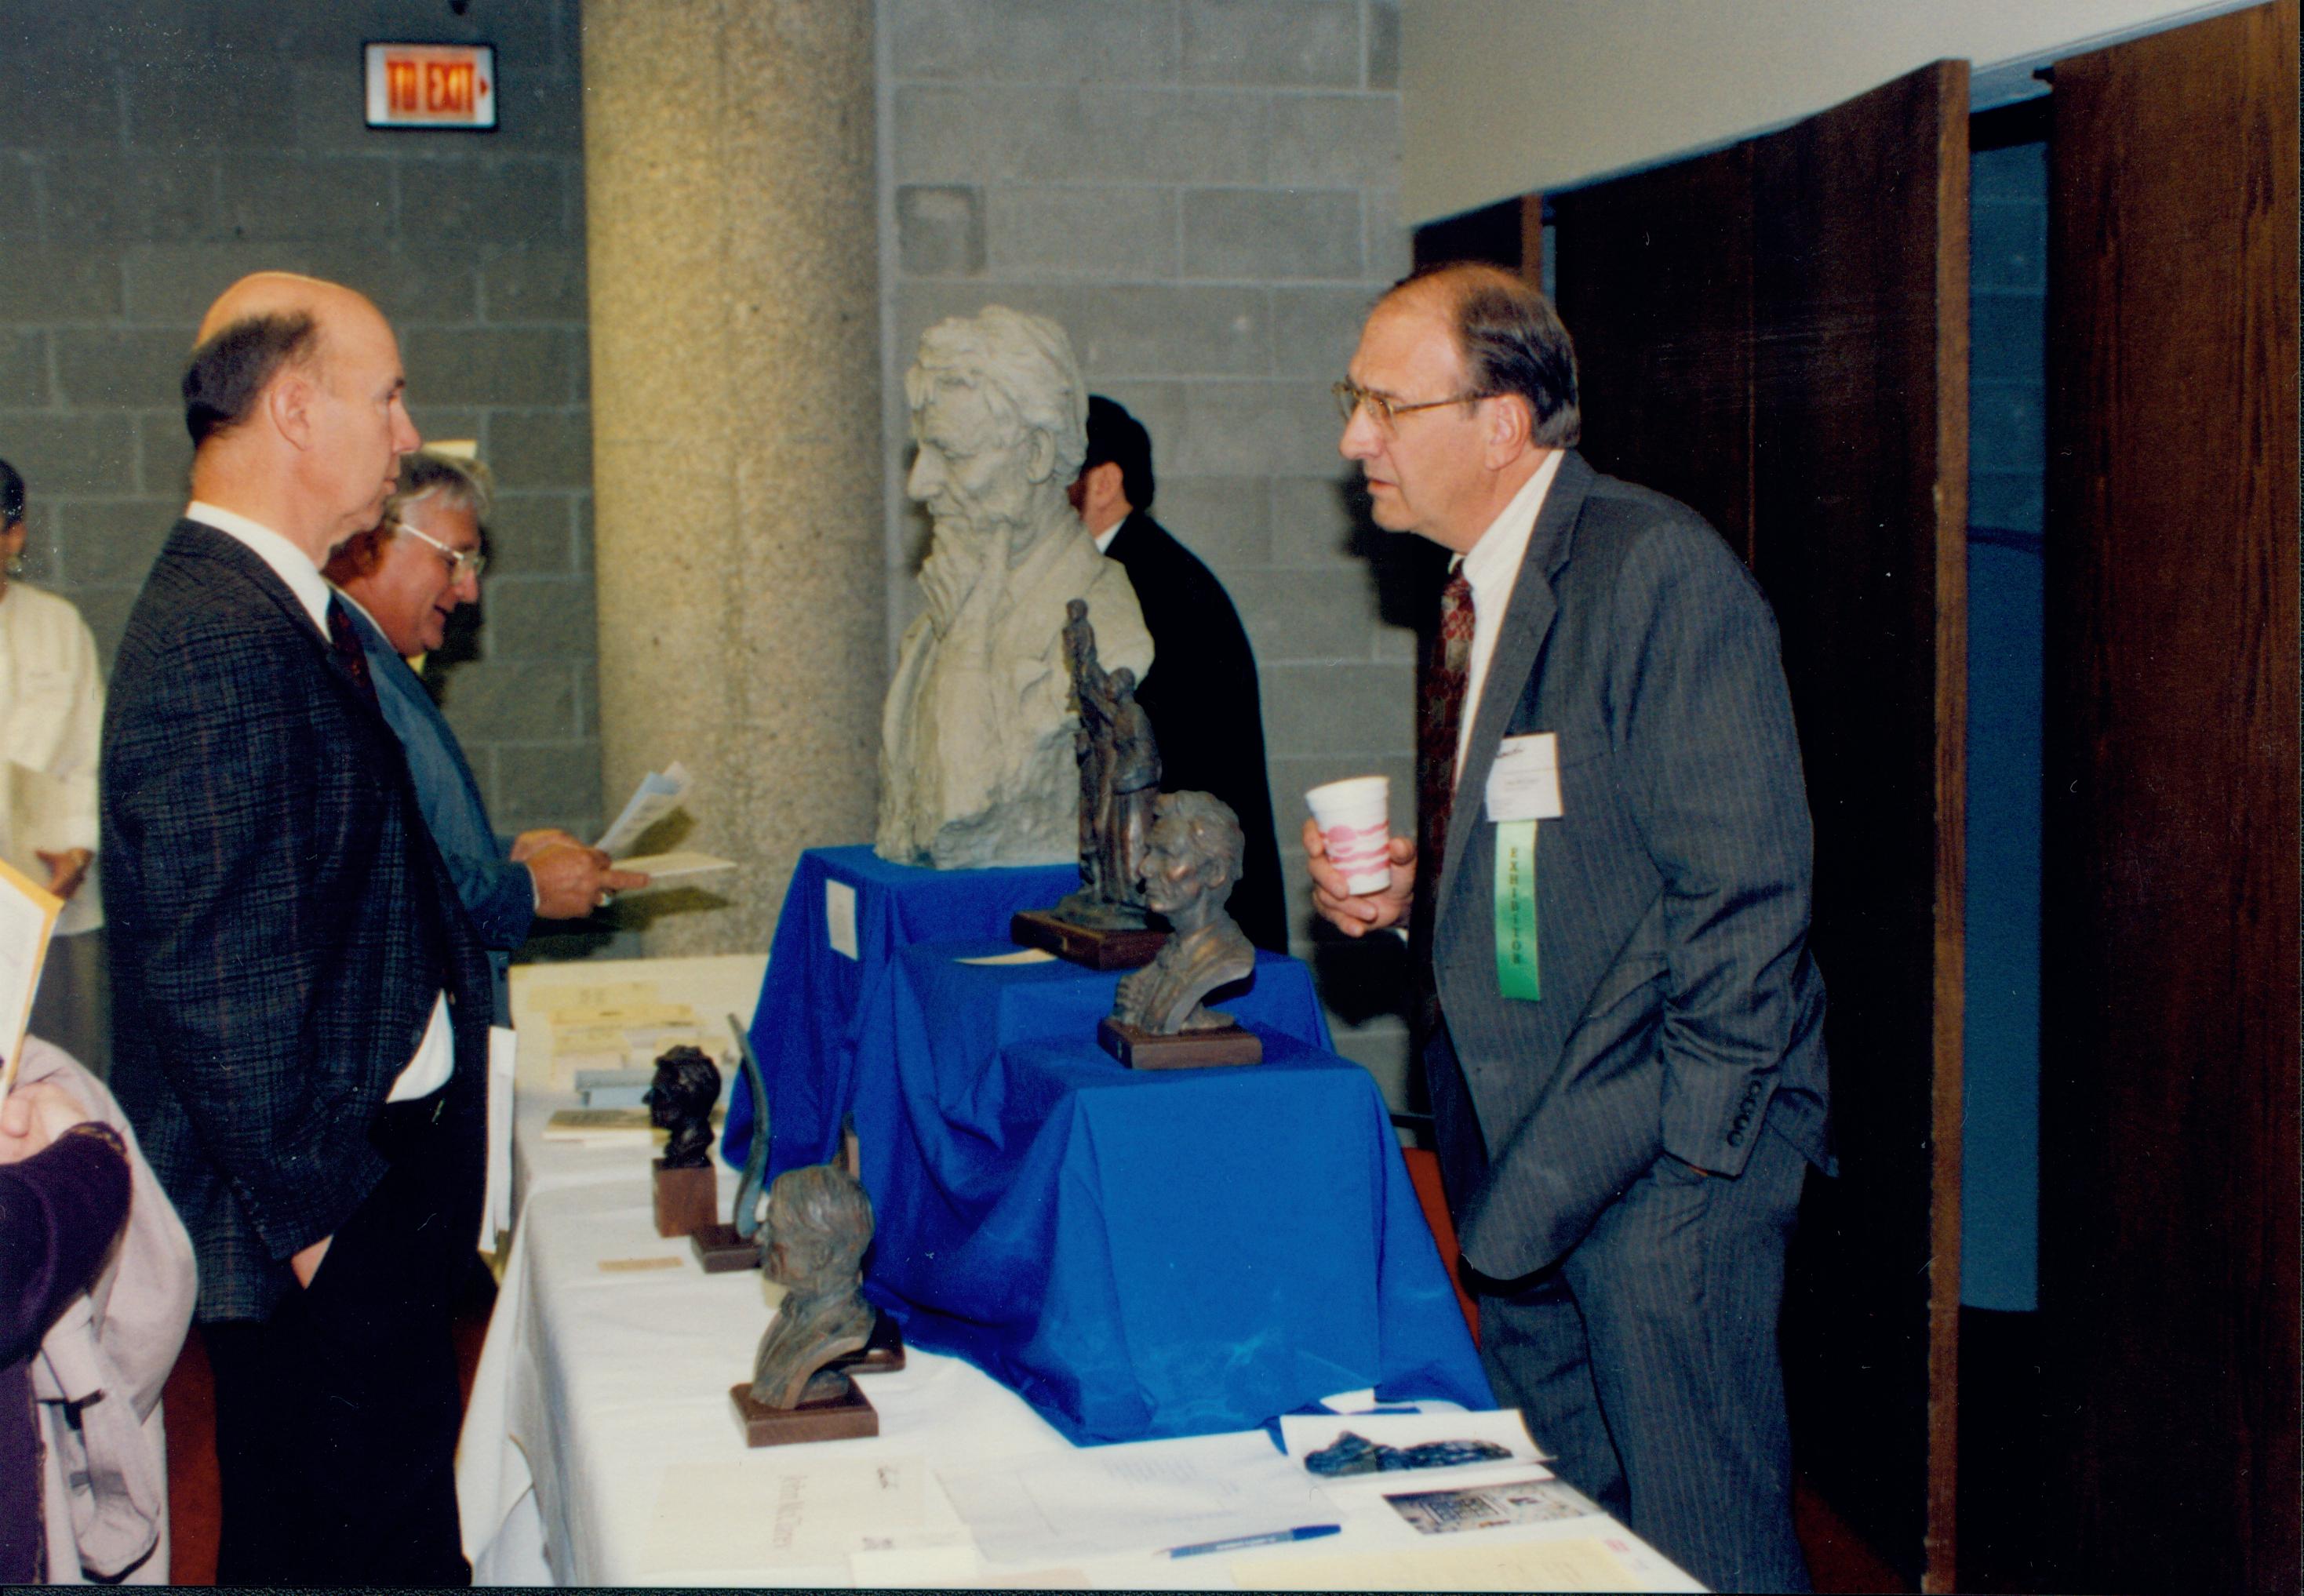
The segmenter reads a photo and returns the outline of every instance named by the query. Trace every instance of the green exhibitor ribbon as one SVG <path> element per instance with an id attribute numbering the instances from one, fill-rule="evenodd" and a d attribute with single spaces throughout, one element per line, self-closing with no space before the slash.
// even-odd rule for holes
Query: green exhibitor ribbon
<path id="1" fill-rule="evenodd" d="M 1500 993 L 1510 998 L 1540 1001 L 1536 881 L 1536 820 L 1501 823 L 1496 826 L 1495 871 L 1495 957 Z"/>

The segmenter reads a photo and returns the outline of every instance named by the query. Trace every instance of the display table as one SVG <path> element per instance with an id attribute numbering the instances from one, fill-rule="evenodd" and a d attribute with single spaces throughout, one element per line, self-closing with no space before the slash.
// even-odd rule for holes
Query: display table
<path id="1" fill-rule="evenodd" d="M 867 1381 L 882 1428 L 877 1438 L 750 1451 L 741 1444 L 725 1389 L 744 1377 L 770 1313 L 757 1273 L 703 1275 L 683 1242 L 656 1238 L 650 1221 L 646 1145 L 581 1149 L 541 1139 L 554 1098 L 529 1094 L 515 1127 L 527 1190 L 462 1437 L 457 1475 L 465 1539 L 482 1583 L 1090 1586 L 1103 1588 L 1580 1588 L 1667 1590 L 1698 1588 L 1605 1516 L 1468 1534 L 1419 1536 L 1389 1512 L 1339 1506 L 1340 1534 L 1305 1544 L 1173 1560 L 1134 1550 L 1046 1566 L 986 1563 L 941 1482 L 992 1462 L 1083 1456 L 1014 1395 L 964 1362 L 915 1348 L 908 1369 Z"/>
<path id="2" fill-rule="evenodd" d="M 1006 937 L 1010 918 L 1018 910 L 1047 908 L 1080 883 L 1076 864 L 947 872 L 888 864 L 865 845 L 806 850 L 788 887 L 751 1023 L 750 1042 L 767 1078 L 776 1085 L 771 1137 L 782 1137 L 785 1116 L 807 1112 L 807 1099 L 844 1102 L 852 1083 L 860 1038 L 868 1034 L 867 1016 L 895 950 L 918 942 Z M 750 1102 L 741 1092 L 733 1097 L 724 1131 L 723 1156 L 733 1166 L 741 1166 L 753 1128 Z M 822 1161 L 820 1153 L 791 1157 L 779 1149 L 777 1168 Z"/>
<path id="3" fill-rule="evenodd" d="M 1100 1050 L 1093 1034 L 1121 977 L 1061 962 L 977 962 L 1014 957 L 1005 942 L 943 942 L 902 949 L 892 962 L 870 1065 L 859 1070 L 850 1104 L 879 1235 L 867 1265 L 867 1295 L 896 1315 L 911 1344 L 961 1355 L 1015 1389 L 1073 1441 L 1097 1443 L 1240 1430 L 1344 1389 L 1492 1406 L 1487 1383 L 1403 1165 L 1381 1095 L 1364 1068 L 1299 1038 L 1323 1031 L 1320 1009 L 1301 962 L 1265 953 L 1249 988 L 1223 1005 L 1263 1037 L 1266 1062 L 1254 1067 L 1132 1072 Z M 794 1124 L 772 1086 L 775 1144 L 820 1161 L 837 1137 L 837 1119 Z"/>

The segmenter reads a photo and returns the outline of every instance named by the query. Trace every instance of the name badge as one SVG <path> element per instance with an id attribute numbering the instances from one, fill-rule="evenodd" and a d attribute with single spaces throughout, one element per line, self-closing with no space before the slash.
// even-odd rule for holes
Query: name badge
<path id="1" fill-rule="evenodd" d="M 1507 737 L 1502 740 L 1487 779 L 1485 797 L 1487 819 L 1494 823 L 1561 818 L 1563 813 L 1557 760 L 1556 735 L 1548 731 Z"/>

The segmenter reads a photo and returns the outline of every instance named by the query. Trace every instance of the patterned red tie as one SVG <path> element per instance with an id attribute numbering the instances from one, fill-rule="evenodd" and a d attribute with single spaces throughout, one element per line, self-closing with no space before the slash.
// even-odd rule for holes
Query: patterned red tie
<path id="1" fill-rule="evenodd" d="M 377 691 L 370 672 L 368 661 L 341 600 L 331 597 L 327 610 L 328 626 L 331 646 L 370 707 L 379 707 Z"/>
<path id="2" fill-rule="evenodd" d="M 1427 657 L 1419 717 L 1418 761 L 1419 811 L 1417 889 L 1410 916 L 1410 941 L 1418 992 L 1418 1018 L 1427 1037 L 1439 1018 L 1432 968 L 1432 940 L 1443 856 L 1454 796 L 1459 732 L 1468 680 L 1475 619 L 1471 586 L 1460 569 L 1453 573 L 1441 595 L 1439 625 Z"/>

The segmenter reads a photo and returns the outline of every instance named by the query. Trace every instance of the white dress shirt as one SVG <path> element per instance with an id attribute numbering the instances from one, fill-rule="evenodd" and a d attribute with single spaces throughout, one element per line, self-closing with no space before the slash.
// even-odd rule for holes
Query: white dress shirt
<path id="1" fill-rule="evenodd" d="M 1096 534 L 1094 540 L 1099 553 L 1108 554 L 1109 547 L 1126 521 L 1127 516 L 1124 511 L 1122 516 L 1103 530 Z"/>
<path id="2" fill-rule="evenodd" d="M 245 516 L 196 500 L 186 508 L 183 518 L 214 528 L 251 550 L 283 579 L 325 639 L 330 636 L 327 612 L 333 591 L 308 554 L 284 536 Z M 396 1077 L 387 1095 L 387 1102 L 411 1101 L 428 1095 L 446 1084 L 453 1070 L 453 1043 L 445 990 L 438 993 L 426 1029 L 411 1059 Z"/>
<path id="3" fill-rule="evenodd" d="M 1461 776 L 1500 626 L 1507 611 L 1534 527 L 1563 455 L 1554 449 L 1485 531 L 1470 551 L 1456 562 L 1472 589 L 1475 624 L 1456 751 L 1456 775 Z"/>

